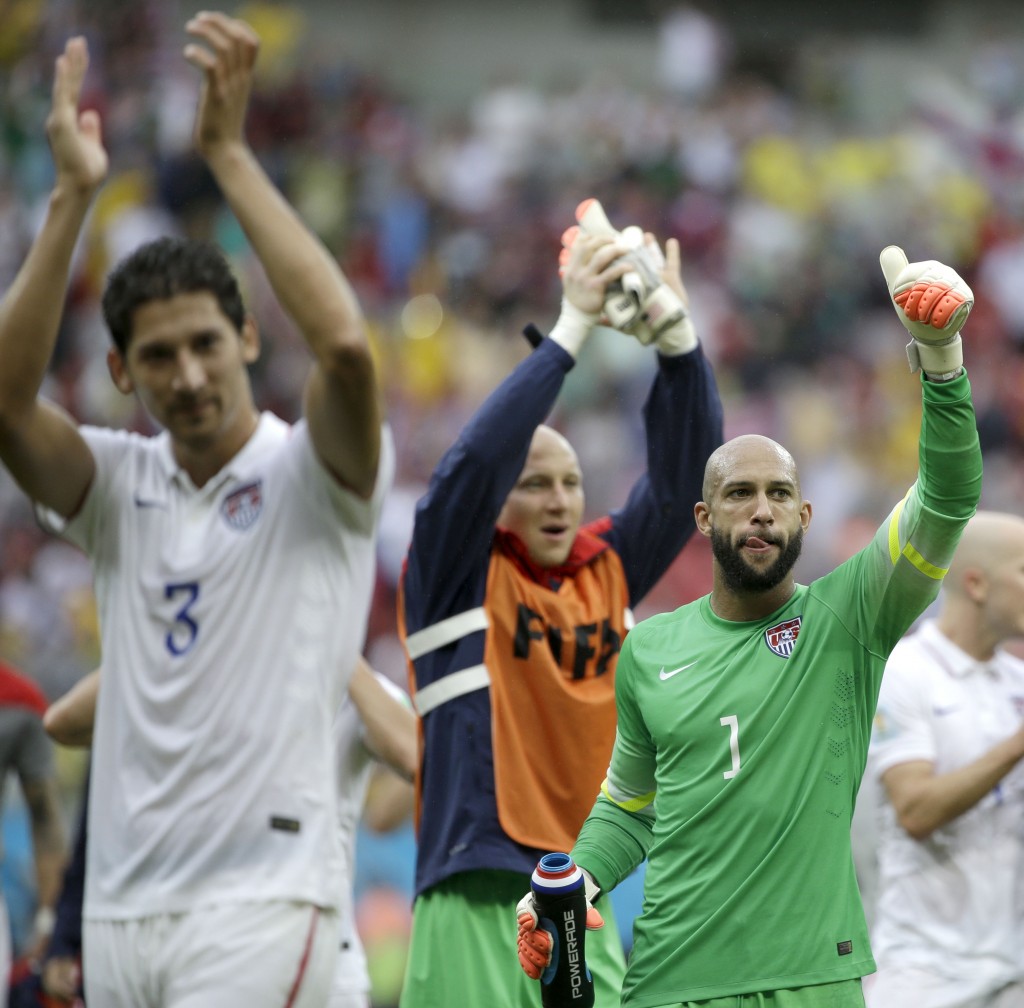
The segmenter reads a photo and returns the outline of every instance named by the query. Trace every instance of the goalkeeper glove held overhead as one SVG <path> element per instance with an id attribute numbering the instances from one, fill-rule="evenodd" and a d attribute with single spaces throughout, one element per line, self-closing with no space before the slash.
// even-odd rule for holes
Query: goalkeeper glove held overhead
<path id="1" fill-rule="evenodd" d="M 935 260 L 909 263 L 903 250 L 897 246 L 888 246 L 880 253 L 880 262 L 897 315 L 913 339 L 906 347 L 912 373 L 922 369 L 931 380 L 944 381 L 958 376 L 963 366 L 962 344 L 960 331 L 974 303 L 974 295 L 970 288 L 953 269 Z"/>

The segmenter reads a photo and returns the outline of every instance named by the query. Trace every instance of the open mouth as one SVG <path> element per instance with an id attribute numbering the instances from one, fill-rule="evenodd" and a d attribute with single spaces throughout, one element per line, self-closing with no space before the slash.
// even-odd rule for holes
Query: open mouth
<path id="1" fill-rule="evenodd" d="M 548 524 L 541 527 L 541 532 L 546 536 L 552 538 L 559 538 L 565 535 L 569 527 L 564 524 Z"/>

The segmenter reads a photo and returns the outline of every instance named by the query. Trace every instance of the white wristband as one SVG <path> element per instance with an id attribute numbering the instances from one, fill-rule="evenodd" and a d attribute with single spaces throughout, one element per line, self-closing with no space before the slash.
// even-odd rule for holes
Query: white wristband
<path id="1" fill-rule="evenodd" d="M 591 314 L 583 311 L 563 297 L 559 317 L 547 337 L 560 344 L 575 360 L 583 344 L 598 321 L 599 314 Z"/>
<path id="2" fill-rule="evenodd" d="M 34 930 L 36 935 L 40 937 L 49 937 L 52 933 L 54 929 L 56 921 L 56 914 L 54 908 L 47 906 L 40 906 L 37 911 L 34 920 Z"/>
<path id="3" fill-rule="evenodd" d="M 688 316 L 670 327 L 657 338 L 655 342 L 658 352 L 665 356 L 678 356 L 690 352 L 698 346 L 698 339 L 693 324 Z"/>
<path id="4" fill-rule="evenodd" d="M 958 333 L 953 338 L 942 344 L 926 343 L 915 338 L 907 345 L 907 355 L 912 373 L 922 370 L 931 378 L 943 379 L 938 376 L 957 375 L 963 363 L 962 340 Z"/>

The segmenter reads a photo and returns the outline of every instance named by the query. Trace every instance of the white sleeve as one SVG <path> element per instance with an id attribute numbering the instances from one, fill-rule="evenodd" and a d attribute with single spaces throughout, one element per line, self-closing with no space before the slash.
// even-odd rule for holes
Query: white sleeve
<path id="1" fill-rule="evenodd" d="M 923 662 L 928 661 L 911 641 L 901 641 L 890 655 L 883 677 L 869 751 L 869 770 L 879 780 L 885 772 L 898 764 L 921 760 L 935 762 L 937 755 L 931 720 L 931 698 Z"/>
<path id="2" fill-rule="evenodd" d="M 293 425 L 291 436 L 301 450 L 294 454 L 293 478 L 307 491 L 317 486 L 320 505 L 341 518 L 343 524 L 358 534 L 370 535 L 375 533 L 385 497 L 390 491 L 394 481 L 396 466 L 396 454 L 391 427 L 386 423 L 382 424 L 380 457 L 374 488 L 369 498 L 364 499 L 342 484 L 321 462 L 313 445 L 306 419 L 301 419 Z"/>

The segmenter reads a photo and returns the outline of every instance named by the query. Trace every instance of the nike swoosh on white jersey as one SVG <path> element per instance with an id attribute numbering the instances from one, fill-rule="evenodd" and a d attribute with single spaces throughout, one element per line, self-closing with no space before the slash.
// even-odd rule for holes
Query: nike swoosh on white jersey
<path id="1" fill-rule="evenodd" d="M 658 677 L 662 680 L 666 680 L 672 677 L 678 673 L 691 667 L 698 663 L 695 661 L 667 672 L 662 666 Z"/>

